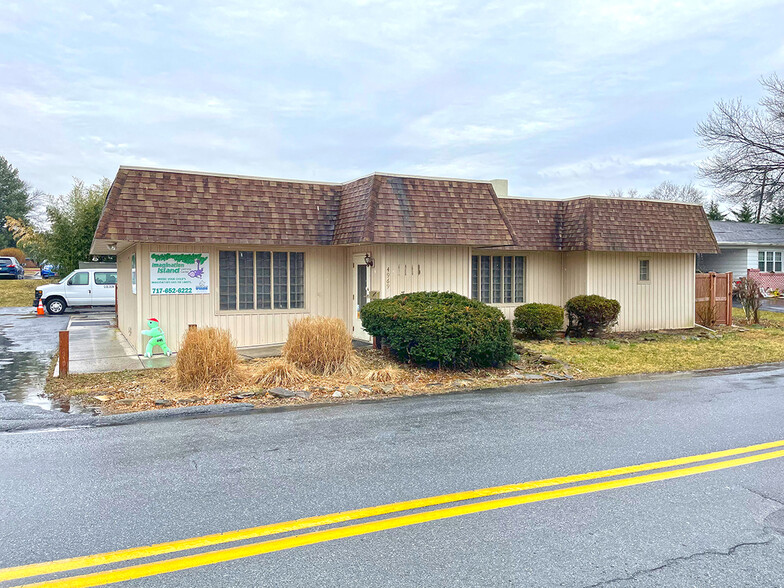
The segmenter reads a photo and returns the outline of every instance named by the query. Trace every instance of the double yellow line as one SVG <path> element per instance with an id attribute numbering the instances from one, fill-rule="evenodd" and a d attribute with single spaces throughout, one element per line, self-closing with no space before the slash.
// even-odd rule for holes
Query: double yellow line
<path id="1" fill-rule="evenodd" d="M 344 538 L 507 507 L 705 473 L 784 457 L 784 450 L 769 451 L 784 446 L 784 440 L 662 461 L 509 485 L 448 494 L 319 516 L 228 532 L 91 555 L 0 569 L 0 582 L 77 570 L 245 540 L 446 504 L 554 486 L 559 486 L 607 478 L 616 478 L 611 480 L 464 504 L 332 528 L 167 559 L 64 578 L 22 585 L 28 587 L 85 588 L 151 576 Z M 617 478 L 629 474 L 638 474 L 653 470 L 666 470 L 661 472 Z M 700 462 L 710 462 L 690 467 L 676 467 Z M 733 459 L 723 459 L 739 455 L 745 456 Z"/>

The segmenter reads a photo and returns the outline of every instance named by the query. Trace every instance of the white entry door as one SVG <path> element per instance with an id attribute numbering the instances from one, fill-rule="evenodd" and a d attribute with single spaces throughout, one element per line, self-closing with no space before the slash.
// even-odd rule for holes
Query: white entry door
<path id="1" fill-rule="evenodd" d="M 353 279 L 352 298 L 352 338 L 366 341 L 370 341 L 370 336 L 363 330 L 360 318 L 360 311 L 369 300 L 370 296 L 370 274 L 369 269 L 365 262 L 365 254 L 353 255 L 352 272 Z"/>

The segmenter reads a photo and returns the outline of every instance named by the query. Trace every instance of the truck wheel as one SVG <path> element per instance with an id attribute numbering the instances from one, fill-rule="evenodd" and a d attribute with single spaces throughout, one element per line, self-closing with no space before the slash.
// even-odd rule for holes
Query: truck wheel
<path id="1" fill-rule="evenodd" d="M 52 298 L 46 301 L 46 307 L 49 314 L 53 315 L 57 315 L 61 314 L 65 311 L 66 307 L 66 303 L 60 298 Z"/>

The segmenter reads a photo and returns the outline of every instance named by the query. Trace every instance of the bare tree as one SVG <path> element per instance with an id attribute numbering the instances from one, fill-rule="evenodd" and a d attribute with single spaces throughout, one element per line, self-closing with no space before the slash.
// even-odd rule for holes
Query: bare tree
<path id="1" fill-rule="evenodd" d="M 664 181 L 649 192 L 645 197 L 649 199 L 686 202 L 693 203 L 704 204 L 706 200 L 706 196 L 704 192 L 690 183 L 682 185 L 678 185 L 668 181 Z"/>
<path id="2" fill-rule="evenodd" d="M 683 185 L 678 185 L 668 181 L 664 181 L 649 192 L 645 194 L 641 194 L 637 189 L 614 189 L 609 192 L 609 196 L 621 198 L 635 198 L 659 200 L 685 202 L 701 204 L 705 204 L 707 200 L 706 194 L 701 190 L 690 183 Z"/>
<path id="3" fill-rule="evenodd" d="M 697 127 L 696 132 L 701 138 L 702 145 L 714 153 L 700 165 L 700 173 L 720 190 L 725 198 L 734 202 L 753 201 L 756 211 L 756 222 L 760 221 L 765 210 L 775 205 L 784 195 L 784 81 L 775 74 L 762 78 L 761 83 L 766 92 L 758 107 L 748 107 L 739 99 L 718 102 L 709 117 Z"/>

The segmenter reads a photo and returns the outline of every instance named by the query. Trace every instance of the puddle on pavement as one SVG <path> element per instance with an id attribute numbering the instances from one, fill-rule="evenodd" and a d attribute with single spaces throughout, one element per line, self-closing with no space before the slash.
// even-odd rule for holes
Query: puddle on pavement
<path id="1" fill-rule="evenodd" d="M 57 349 L 58 331 L 67 327 L 68 317 L 37 317 L 27 309 L 0 309 L 0 401 L 16 402 L 40 407 L 46 410 L 54 410 L 71 413 L 92 411 L 66 402 L 59 402 L 44 395 L 44 387 L 51 359 Z M 38 319 L 32 323 L 26 322 L 32 318 Z"/>

